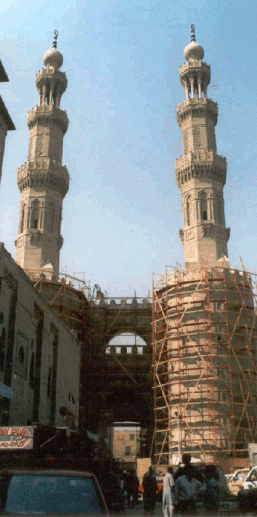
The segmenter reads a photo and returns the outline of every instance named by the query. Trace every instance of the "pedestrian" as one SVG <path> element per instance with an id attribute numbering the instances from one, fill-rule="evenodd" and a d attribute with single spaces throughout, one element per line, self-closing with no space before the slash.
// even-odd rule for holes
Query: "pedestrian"
<path id="1" fill-rule="evenodd" d="M 134 471 L 132 470 L 128 472 L 126 479 L 126 487 L 128 502 L 128 508 L 133 508 L 134 506 L 138 500 L 138 493 L 139 481 Z"/>
<path id="2" fill-rule="evenodd" d="M 195 465 L 192 465 L 191 460 L 191 454 L 189 453 L 184 453 L 182 456 L 182 465 L 180 464 L 177 470 L 174 475 L 174 481 L 176 481 L 178 477 L 185 474 L 185 473 L 188 469 L 192 469 L 193 473 L 193 477 L 197 479 L 202 483 L 203 482 L 203 478 L 201 474 Z"/>
<path id="3" fill-rule="evenodd" d="M 157 488 L 158 489 L 156 478 L 154 474 L 154 470 L 152 466 L 150 466 L 147 473 L 144 475 L 143 480 L 143 485 L 144 491 L 143 495 L 144 501 L 144 514 L 147 515 L 153 515 L 156 505 Z"/>
<path id="4" fill-rule="evenodd" d="M 219 475 L 216 466 L 211 464 L 206 466 L 205 471 L 205 476 L 206 490 L 204 500 L 204 506 L 207 511 L 214 512 L 218 510 L 219 506 L 219 490 L 218 485 Z"/>
<path id="5" fill-rule="evenodd" d="M 176 479 L 174 487 L 174 506 L 176 511 L 184 512 L 188 513 L 189 512 L 194 513 L 196 510 L 196 502 L 198 494 L 202 485 L 200 481 L 194 477 L 194 469 L 189 466 L 184 470 L 184 474 L 181 475 Z"/>
<path id="6" fill-rule="evenodd" d="M 170 517 L 172 516 L 173 506 L 173 500 L 172 493 L 174 485 L 173 473 L 173 469 L 170 465 L 167 470 L 167 472 L 163 479 L 163 491 L 162 495 L 163 511 L 164 517 Z"/>

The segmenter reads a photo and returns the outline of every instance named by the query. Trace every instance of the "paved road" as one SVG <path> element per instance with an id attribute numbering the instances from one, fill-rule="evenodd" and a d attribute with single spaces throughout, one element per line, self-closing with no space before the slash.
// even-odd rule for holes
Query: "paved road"
<path id="1" fill-rule="evenodd" d="M 128 517 L 130 516 L 133 517 L 143 517 L 144 515 L 143 501 L 140 501 L 139 503 L 135 505 L 133 509 L 127 509 L 126 512 Z M 162 506 L 161 504 L 157 502 L 155 512 L 153 516 L 154 517 L 163 517 Z"/>
<path id="2" fill-rule="evenodd" d="M 257 512 L 238 513 L 227 511 L 219 511 L 219 513 L 214 515 L 207 513 L 201 512 L 198 514 L 194 514 L 192 517 L 257 517 Z M 136 505 L 135 505 L 133 509 L 126 509 L 126 517 L 143 517 L 144 513 L 143 502 L 141 501 Z M 155 512 L 153 517 L 163 517 L 162 507 L 161 503 L 157 503 Z M 184 514 L 181 516 L 177 513 L 173 513 L 173 517 L 191 517 L 189 514 Z"/>

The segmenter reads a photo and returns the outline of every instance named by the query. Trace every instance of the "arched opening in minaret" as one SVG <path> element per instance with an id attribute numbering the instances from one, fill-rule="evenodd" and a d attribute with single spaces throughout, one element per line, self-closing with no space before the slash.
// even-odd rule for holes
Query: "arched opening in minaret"
<path id="1" fill-rule="evenodd" d="M 208 219 L 207 206 L 207 196 L 205 192 L 201 192 L 201 220 L 204 221 Z"/>
<path id="2" fill-rule="evenodd" d="M 31 228 L 36 229 L 38 228 L 39 224 L 39 201 L 38 199 L 34 199 L 32 203 L 32 211 L 31 224 Z"/>
<path id="3" fill-rule="evenodd" d="M 52 102 L 54 106 L 58 106 L 58 101 L 57 103 L 58 95 L 58 86 L 57 84 L 54 86 L 52 98 Z"/>
<path id="4" fill-rule="evenodd" d="M 44 98 L 45 105 L 49 106 L 47 105 L 49 105 L 50 97 L 50 83 L 48 82 L 46 83 L 45 96 L 45 100 Z"/>

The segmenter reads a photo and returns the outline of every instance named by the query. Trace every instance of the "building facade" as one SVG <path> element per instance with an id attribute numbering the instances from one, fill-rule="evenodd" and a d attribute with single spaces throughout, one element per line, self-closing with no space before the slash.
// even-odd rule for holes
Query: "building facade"
<path id="1" fill-rule="evenodd" d="M 114 459 L 116 460 L 124 467 L 136 468 L 137 459 L 140 455 L 140 426 L 132 423 L 121 423 L 118 427 L 117 423 L 113 425 L 112 436 L 112 454 Z"/>
<path id="2" fill-rule="evenodd" d="M 73 417 L 75 428 L 79 426 L 80 367 L 81 353 L 81 344 L 59 316 L 52 310 L 44 299 L 34 287 L 26 273 L 18 266 L 1 243 L 0 248 L 0 425 L 27 425 L 33 423 L 57 426 L 65 426 L 65 418 L 60 413 L 60 408 L 65 407 Z"/>

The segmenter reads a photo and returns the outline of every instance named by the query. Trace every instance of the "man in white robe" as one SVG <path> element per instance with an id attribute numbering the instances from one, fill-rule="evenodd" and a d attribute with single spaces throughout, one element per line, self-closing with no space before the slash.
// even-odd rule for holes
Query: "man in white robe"
<path id="1" fill-rule="evenodd" d="M 166 475 L 164 476 L 163 483 L 163 492 L 162 496 L 163 510 L 164 517 L 172 517 L 173 506 L 172 495 L 172 491 L 174 484 L 173 473 L 173 469 L 172 467 L 168 467 Z"/>

